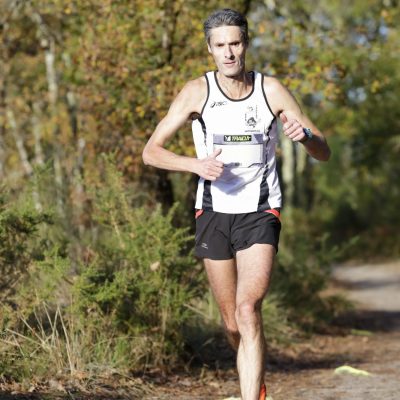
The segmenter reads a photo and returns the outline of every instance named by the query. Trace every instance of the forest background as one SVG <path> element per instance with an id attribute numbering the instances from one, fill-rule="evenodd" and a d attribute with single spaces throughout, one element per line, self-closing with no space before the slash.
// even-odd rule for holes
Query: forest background
<path id="1" fill-rule="evenodd" d="M 276 77 L 289 87 L 305 111 L 326 135 L 333 154 L 328 164 L 311 161 L 302 148 L 281 137 L 278 150 L 279 171 L 284 192 L 283 233 L 271 291 L 263 310 L 268 337 L 278 346 L 303 333 L 323 329 L 348 305 L 339 298 L 323 296 L 332 264 L 350 259 L 393 258 L 400 255 L 400 185 L 400 130 L 399 5 L 397 0 L 313 1 L 278 1 L 88 0 L 3 0 L 0 4 L 0 345 L 1 356 L 0 377 L 3 381 L 45 380 L 55 376 L 67 376 L 87 383 L 113 371 L 125 376 L 141 371 L 168 370 L 204 363 L 206 351 L 220 340 L 220 322 L 200 262 L 193 257 L 193 204 L 197 177 L 145 167 L 140 156 L 145 143 L 185 82 L 215 68 L 202 34 L 202 22 L 215 8 L 232 7 L 248 15 L 252 43 L 248 53 L 248 67 Z M 168 146 L 177 153 L 194 156 L 189 121 Z"/>

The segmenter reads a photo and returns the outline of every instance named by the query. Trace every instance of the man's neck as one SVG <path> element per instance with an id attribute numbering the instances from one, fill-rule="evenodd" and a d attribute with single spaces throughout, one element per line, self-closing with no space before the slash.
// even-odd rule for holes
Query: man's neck
<path id="1" fill-rule="evenodd" d="M 217 73 L 217 78 L 220 85 L 224 90 L 228 96 L 234 99 L 239 99 L 245 97 L 249 94 L 252 89 L 253 83 L 251 74 L 247 72 L 243 69 L 239 75 L 233 76 L 226 76 L 218 71 Z"/>

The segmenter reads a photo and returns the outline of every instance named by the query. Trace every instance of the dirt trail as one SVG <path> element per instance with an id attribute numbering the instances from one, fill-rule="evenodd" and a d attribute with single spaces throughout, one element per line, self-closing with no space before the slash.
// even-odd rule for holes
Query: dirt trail
<path id="1" fill-rule="evenodd" d="M 276 357 L 273 353 L 267 369 L 266 380 L 273 400 L 297 400 L 301 399 L 316 400 L 400 400 L 400 262 L 378 265 L 344 266 L 334 269 L 334 279 L 340 291 L 356 304 L 356 311 L 341 323 L 355 329 L 354 334 L 345 336 L 317 335 L 310 340 L 284 352 Z M 195 381 L 191 378 L 177 377 L 157 388 L 156 395 L 147 396 L 146 399 L 205 400 L 222 399 L 232 397 L 239 398 L 239 394 L 236 373 L 233 368 L 211 373 L 205 373 L 203 377 Z M 343 365 L 347 365 L 370 372 L 371 376 L 336 375 L 334 369 Z"/>
<path id="2" fill-rule="evenodd" d="M 348 326 L 372 332 L 372 336 L 350 336 L 342 338 L 332 337 L 330 347 L 337 350 L 333 353 L 338 357 L 333 364 L 322 368 L 313 368 L 307 371 L 301 371 L 293 376 L 288 376 L 286 382 L 291 389 L 283 387 L 282 391 L 279 384 L 274 384 L 278 393 L 273 396 L 274 400 L 306 399 L 313 400 L 366 400 L 400 400 L 400 262 L 380 265 L 344 266 L 334 269 L 334 279 L 343 289 L 346 296 L 356 304 L 356 310 L 351 321 L 347 321 Z M 334 375 L 333 369 L 343 363 L 370 372 L 371 376 Z M 316 338 L 317 343 L 322 339 Z"/>

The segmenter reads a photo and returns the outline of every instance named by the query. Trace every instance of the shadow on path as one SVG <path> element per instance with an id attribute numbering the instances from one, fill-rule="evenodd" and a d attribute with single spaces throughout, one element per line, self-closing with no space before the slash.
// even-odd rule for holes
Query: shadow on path
<path id="1" fill-rule="evenodd" d="M 336 287 L 345 290 L 346 295 L 351 301 L 355 302 L 356 310 L 348 313 L 342 316 L 336 320 L 337 325 L 345 328 L 367 330 L 373 332 L 383 332 L 387 333 L 391 332 L 400 331 L 400 263 L 396 262 L 377 265 L 344 266 L 335 268 L 333 274 L 333 281 Z"/>
<path id="2" fill-rule="evenodd" d="M 400 330 L 400 311 L 391 311 L 369 310 L 358 310 L 343 315 L 335 320 L 335 325 L 343 328 L 364 330 L 374 332 L 391 332 Z"/>
<path id="3" fill-rule="evenodd" d="M 318 351 L 306 349 L 299 354 L 296 354 L 285 348 L 269 348 L 266 366 L 267 371 L 274 372 L 295 372 L 318 369 L 331 369 L 350 361 L 355 363 L 363 361 L 355 357 L 348 354 L 344 354 L 338 351 L 328 354 Z M 186 367 L 193 372 L 205 368 L 209 371 L 213 371 L 218 373 L 222 373 L 236 370 L 236 355 L 230 347 L 224 337 L 221 333 L 196 350 L 190 348 L 190 353 L 195 355 L 190 361 Z M 345 328 L 345 322 L 341 325 Z M 345 331 L 340 328 L 339 331 Z"/>
<path id="4" fill-rule="evenodd" d="M 339 353 L 319 355 L 314 353 L 307 354 L 302 352 L 301 356 L 293 357 L 282 354 L 277 354 L 275 355 L 272 353 L 267 363 L 267 370 L 271 372 L 291 372 L 293 373 L 310 370 L 329 369 L 334 369 L 348 362 L 357 363 L 363 361 L 362 360 L 354 356 L 347 354 Z"/>

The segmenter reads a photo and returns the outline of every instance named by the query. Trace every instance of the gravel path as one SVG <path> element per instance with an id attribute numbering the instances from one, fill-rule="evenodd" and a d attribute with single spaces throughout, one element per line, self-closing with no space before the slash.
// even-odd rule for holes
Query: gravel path
<path id="1" fill-rule="evenodd" d="M 326 400 L 400 400 L 400 262 L 393 262 L 380 265 L 344 266 L 334 269 L 334 278 L 349 299 L 355 302 L 357 310 L 353 321 L 347 321 L 359 329 L 366 329 L 373 332 L 371 336 L 366 336 L 339 338 L 334 339 L 341 365 L 346 364 L 370 372 L 371 376 L 335 375 L 332 367 L 302 371 L 295 376 L 288 376 L 286 383 L 293 388 L 280 391 L 278 386 L 274 400 L 289 400 L 293 399 Z"/>

